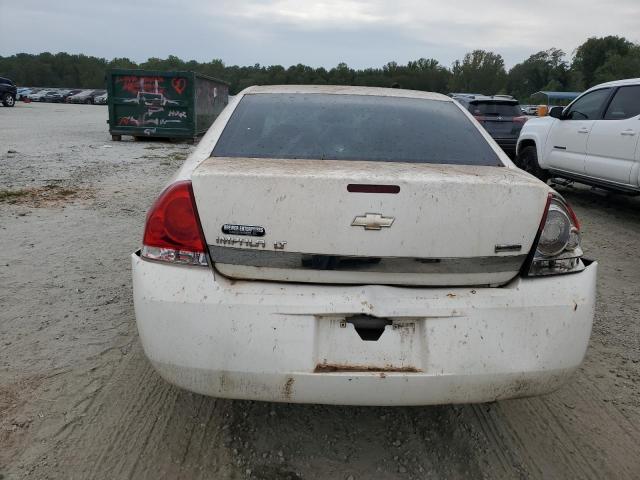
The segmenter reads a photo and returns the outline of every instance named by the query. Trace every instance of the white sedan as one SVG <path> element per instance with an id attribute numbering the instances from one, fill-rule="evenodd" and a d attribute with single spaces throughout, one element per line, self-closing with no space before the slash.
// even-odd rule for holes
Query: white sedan
<path id="1" fill-rule="evenodd" d="M 446 95 L 395 89 L 325 86 L 272 86 L 246 88 L 229 104 L 148 212 L 142 249 L 132 255 L 135 312 L 142 345 L 153 366 L 169 382 L 192 391 L 218 397 L 289 402 L 366 405 L 415 405 L 489 401 L 547 393 L 561 386 L 580 365 L 588 343 L 593 319 L 597 263 L 582 258 L 579 221 L 564 199 L 544 183 L 516 168 L 474 118 Z"/>

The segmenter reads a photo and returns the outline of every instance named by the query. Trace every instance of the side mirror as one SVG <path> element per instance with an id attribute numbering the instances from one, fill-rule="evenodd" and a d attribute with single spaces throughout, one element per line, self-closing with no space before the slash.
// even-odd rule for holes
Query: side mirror
<path id="1" fill-rule="evenodd" d="M 567 118 L 563 115 L 563 113 L 564 107 L 560 106 L 554 106 L 549 110 L 548 114 L 550 117 L 562 120 Z"/>

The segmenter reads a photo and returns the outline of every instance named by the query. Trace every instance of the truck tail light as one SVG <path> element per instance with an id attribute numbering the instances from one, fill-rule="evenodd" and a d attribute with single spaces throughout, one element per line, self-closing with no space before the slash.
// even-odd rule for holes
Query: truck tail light
<path id="1" fill-rule="evenodd" d="M 575 214 L 567 202 L 558 193 L 549 193 L 546 206 L 538 232 L 528 261 L 525 265 L 526 269 L 526 275 L 531 276 L 552 275 L 566 273 L 571 273 L 583 270 L 584 266 L 581 260 L 583 254 L 580 244 L 581 239 L 579 222 Z"/>
<path id="2" fill-rule="evenodd" d="M 197 213 L 191 182 L 187 181 L 180 181 L 170 185 L 162 192 L 149 211 L 147 215 L 143 241 L 142 256 L 149 259 L 180 264 L 207 266 L 206 245 Z"/>
<path id="3" fill-rule="evenodd" d="M 513 120 L 516 123 L 521 123 L 523 124 L 525 123 L 530 119 L 526 116 L 517 116 L 519 117 L 514 117 Z"/>

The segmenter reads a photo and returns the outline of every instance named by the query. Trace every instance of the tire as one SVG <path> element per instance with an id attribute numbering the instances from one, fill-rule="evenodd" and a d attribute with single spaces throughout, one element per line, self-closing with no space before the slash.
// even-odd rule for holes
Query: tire
<path id="1" fill-rule="evenodd" d="M 85 100 L 85 104 L 93 104 L 93 100 L 90 98 L 89 98 Z"/>
<path id="2" fill-rule="evenodd" d="M 2 100 L 2 104 L 6 107 L 14 107 L 15 105 L 15 98 L 10 94 L 8 93 L 3 96 Z"/>
<path id="3" fill-rule="evenodd" d="M 116 135 L 114 134 L 110 137 L 112 137 L 112 141 L 120 141 L 122 140 L 122 136 L 120 135 Z"/>
<path id="4" fill-rule="evenodd" d="M 538 162 L 537 151 L 535 146 L 527 146 L 517 156 L 515 163 L 518 167 L 536 177 L 545 183 L 549 178 L 549 172 L 541 168 Z"/>

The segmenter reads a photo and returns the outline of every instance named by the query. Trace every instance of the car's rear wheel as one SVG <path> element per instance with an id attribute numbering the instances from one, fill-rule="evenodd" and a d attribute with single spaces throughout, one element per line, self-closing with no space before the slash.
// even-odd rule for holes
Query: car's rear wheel
<path id="1" fill-rule="evenodd" d="M 534 146 L 527 146 L 517 156 L 515 163 L 520 168 L 545 182 L 549 179 L 549 175 L 548 171 L 541 168 L 538 162 L 536 147 Z"/>
<path id="2" fill-rule="evenodd" d="M 5 107 L 13 107 L 15 104 L 15 98 L 10 94 L 8 93 L 4 95 L 2 99 L 2 102 Z"/>

